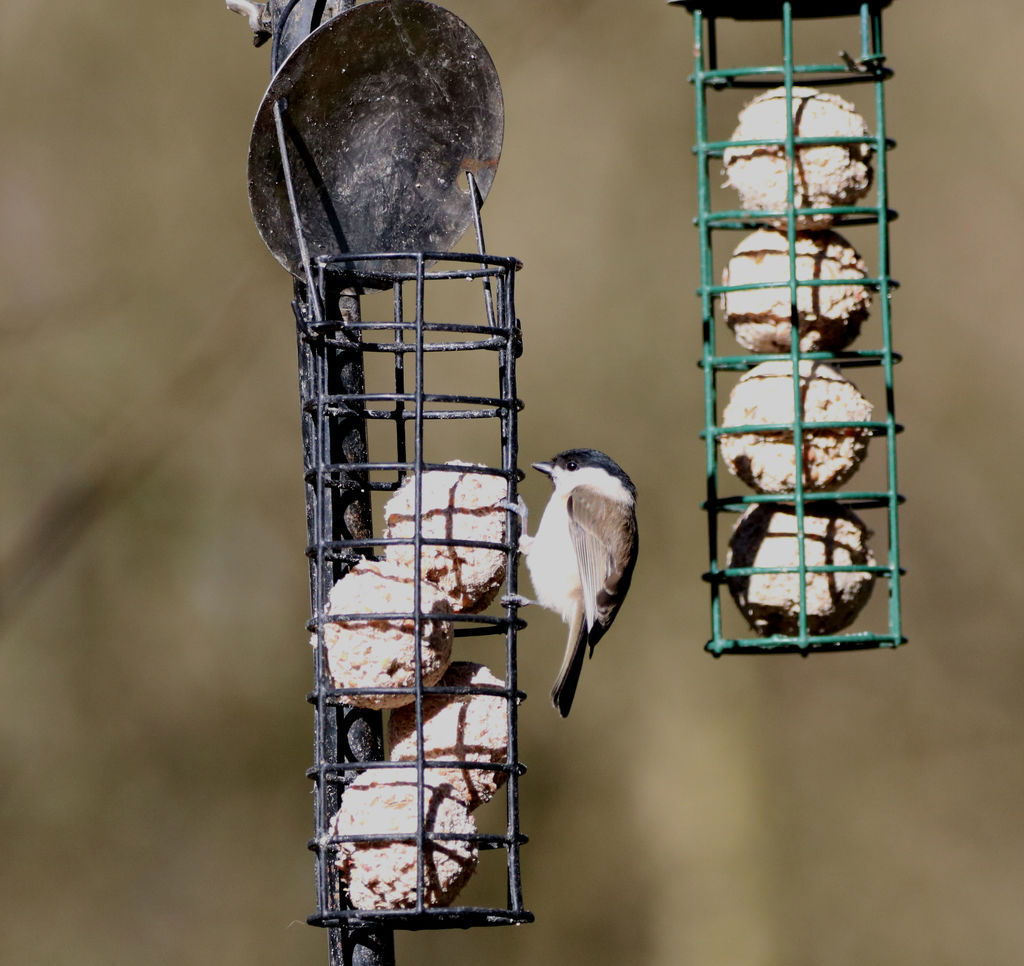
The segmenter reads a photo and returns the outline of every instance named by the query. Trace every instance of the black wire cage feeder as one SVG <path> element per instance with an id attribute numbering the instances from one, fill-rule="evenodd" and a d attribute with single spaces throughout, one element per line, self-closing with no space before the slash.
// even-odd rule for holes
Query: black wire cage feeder
<path id="1" fill-rule="evenodd" d="M 362 4 L 299 0 L 261 5 L 229 0 L 228 6 L 248 16 L 256 44 L 271 41 L 272 78 L 254 123 L 249 155 L 249 199 L 262 239 L 294 279 L 311 603 L 310 636 L 314 657 L 314 785 L 316 910 L 307 921 L 327 929 L 330 963 L 393 963 L 395 930 L 525 923 L 534 917 L 523 905 L 520 870 L 519 785 L 517 653 L 518 615 L 516 556 L 520 531 L 516 362 L 523 348 L 514 300 L 517 259 L 486 252 L 480 211 L 497 167 L 503 132 L 502 93 L 488 52 L 467 25 L 442 7 L 419 0 L 374 0 Z M 477 250 L 452 250 L 467 232 Z"/>
<path id="2" fill-rule="evenodd" d="M 705 649 L 714 654 L 835 652 L 902 645 L 898 510 L 904 499 L 897 490 L 894 367 L 891 302 L 897 283 L 890 275 L 888 154 L 895 145 L 886 131 L 885 84 L 891 75 L 882 46 L 882 15 L 891 0 L 760 0 L 671 0 L 692 14 L 698 203 L 704 424 L 711 634 Z M 749 62 L 749 51 L 774 50 L 768 62 Z M 800 59 L 804 40 L 819 58 Z M 727 491 L 738 479 L 750 489 L 737 494 Z"/>

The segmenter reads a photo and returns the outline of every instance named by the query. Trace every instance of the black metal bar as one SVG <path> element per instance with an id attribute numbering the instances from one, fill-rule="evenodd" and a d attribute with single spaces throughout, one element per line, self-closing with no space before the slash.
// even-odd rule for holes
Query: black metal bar
<path id="1" fill-rule="evenodd" d="M 333 349 L 333 365 L 328 363 L 328 384 L 331 396 L 349 397 L 344 407 L 345 417 L 335 424 L 341 431 L 339 437 L 332 436 L 330 444 L 330 461 L 335 464 L 359 464 L 368 460 L 365 413 L 362 405 L 352 399 L 366 394 L 363 354 L 358 331 L 353 331 L 351 344 Z M 334 511 L 341 524 L 339 530 L 342 538 L 360 539 L 372 537 L 373 531 L 367 472 L 349 470 L 342 479 L 342 485 L 331 489 L 335 502 Z M 359 295 L 351 288 L 337 289 L 329 275 L 323 282 L 328 306 L 337 306 L 338 319 L 346 325 L 360 322 Z"/>
<path id="2" fill-rule="evenodd" d="M 349 470 L 340 476 L 341 486 L 332 486 L 333 519 L 340 522 L 329 531 L 332 536 L 356 540 L 373 538 L 373 528 L 368 475 L 365 471 Z M 335 761 L 363 762 L 383 760 L 384 756 L 383 721 L 381 712 L 341 705 L 338 723 L 339 739 Z M 330 966 L 391 966 L 394 962 L 394 933 L 388 929 L 350 931 L 331 927 L 328 931 Z M 331 463 L 361 463 L 368 460 L 365 417 L 358 406 L 350 406 L 346 417 L 335 425 L 329 445 Z M 362 348 L 356 343 L 351 347 L 334 349 L 334 365 L 328 364 L 328 381 L 332 392 L 359 394 L 366 391 Z M 344 323 L 358 323 L 360 319 L 359 295 L 349 287 L 338 291 L 329 275 L 323 282 L 327 306 L 337 305 L 338 318 Z"/>
<path id="3" fill-rule="evenodd" d="M 508 701 L 508 766 L 510 771 L 507 783 L 507 837 L 508 907 L 517 915 L 528 916 L 523 904 L 519 847 L 523 840 L 519 823 L 519 786 L 518 717 L 514 702 Z M 508 333 L 508 341 L 499 358 L 500 379 L 504 397 L 510 400 L 517 400 L 516 359 L 522 354 L 522 341 L 514 306 L 514 272 L 509 272 L 500 282 L 498 297 L 499 315 Z M 522 521 L 518 515 L 510 510 L 505 518 L 509 545 L 507 564 L 508 611 L 509 623 L 506 629 L 506 685 L 515 693 L 518 688 L 517 665 L 517 596 L 518 592 L 517 555 Z M 509 508 L 518 500 L 518 410 L 512 406 L 502 412 L 502 440 L 503 468 L 507 475 Z"/>

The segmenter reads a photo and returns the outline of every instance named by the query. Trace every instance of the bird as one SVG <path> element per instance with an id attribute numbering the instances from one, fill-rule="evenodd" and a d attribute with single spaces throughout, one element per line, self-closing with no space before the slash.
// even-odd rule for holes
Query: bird
<path id="1" fill-rule="evenodd" d="M 554 489 L 533 537 L 526 533 L 526 510 L 522 502 L 523 530 L 519 543 L 539 605 L 560 614 L 569 627 L 564 659 L 551 692 L 552 704 L 563 718 L 568 716 L 576 692 L 585 653 L 593 654 L 594 648 L 612 624 L 630 586 L 638 553 L 638 532 L 636 514 L 637 489 L 630 478 L 612 458 L 595 449 L 569 449 L 548 461 L 533 463 L 532 467 L 550 477 Z"/>

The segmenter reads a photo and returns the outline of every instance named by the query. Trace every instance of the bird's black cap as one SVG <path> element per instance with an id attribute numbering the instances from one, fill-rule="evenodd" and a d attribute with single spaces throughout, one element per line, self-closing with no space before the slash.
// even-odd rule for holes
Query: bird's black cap
<path id="1" fill-rule="evenodd" d="M 554 467 L 570 470 L 592 467 L 602 469 L 623 483 L 633 497 L 636 498 L 636 488 L 632 481 L 622 468 L 611 458 L 601 451 L 587 448 L 578 448 L 563 451 L 546 463 L 538 463 L 532 464 L 535 468 L 549 475 Z"/>

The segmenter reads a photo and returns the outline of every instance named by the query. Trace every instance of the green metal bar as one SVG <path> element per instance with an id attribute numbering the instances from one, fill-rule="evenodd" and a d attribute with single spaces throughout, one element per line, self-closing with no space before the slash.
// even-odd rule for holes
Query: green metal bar
<path id="1" fill-rule="evenodd" d="M 852 564 L 850 565 L 808 565 L 802 569 L 796 566 L 790 567 L 779 566 L 767 567 L 729 567 L 706 574 L 704 579 L 722 579 L 735 576 L 747 576 L 773 574 L 830 573 L 861 573 L 890 574 L 892 569 L 887 565 Z"/>
<path id="2" fill-rule="evenodd" d="M 871 430 L 873 435 L 887 435 L 890 429 L 890 423 L 888 419 L 884 421 L 817 421 L 805 420 L 802 416 L 787 423 L 745 424 L 727 427 L 716 427 L 706 430 L 716 436 L 754 434 L 781 433 L 795 428 L 815 430 L 842 429 L 853 428 Z"/>
<path id="3" fill-rule="evenodd" d="M 882 287 L 883 278 L 871 278 L 807 279 L 800 280 L 799 288 L 811 288 L 835 286 L 849 287 L 854 286 L 871 287 L 878 289 Z M 714 295 L 725 293 L 782 288 L 788 288 L 790 284 L 787 280 L 777 282 L 760 282 L 740 284 L 720 285 L 713 285 L 709 287 L 709 294 Z"/>
<path id="4" fill-rule="evenodd" d="M 719 154 L 731 147 L 741 147 L 784 146 L 788 148 L 792 145 L 799 146 L 819 146 L 863 144 L 875 146 L 878 140 L 876 136 L 870 135 L 862 135 L 858 136 L 850 135 L 829 137 L 825 136 L 798 136 L 794 135 L 791 139 L 773 138 L 742 139 L 707 142 L 704 148 L 711 154 Z"/>
<path id="5" fill-rule="evenodd" d="M 897 471 L 895 405 L 892 343 L 891 296 L 889 285 L 890 265 L 888 226 L 885 219 L 878 218 L 878 247 L 879 273 L 882 283 L 879 289 L 879 300 L 881 308 L 881 325 L 885 355 L 883 360 L 888 428 L 886 439 L 887 475 L 890 497 L 888 512 L 888 528 L 889 560 L 894 576 L 889 582 L 889 615 L 890 627 L 901 628 L 901 614 L 899 532 L 897 490 Z M 876 187 L 879 210 L 888 209 L 887 146 L 884 91 L 881 81 L 875 81 L 874 88 L 878 144 L 876 148 Z M 880 10 L 864 2 L 861 13 L 865 46 L 870 32 L 875 57 L 881 54 L 882 27 Z"/>
<path id="6" fill-rule="evenodd" d="M 795 190 L 796 164 L 796 136 L 793 109 L 794 65 L 793 53 L 792 6 L 788 0 L 782 4 L 783 62 L 786 111 L 785 153 L 787 160 L 787 200 L 786 227 L 788 247 L 790 308 L 791 320 L 791 352 L 793 407 L 793 444 L 796 455 L 795 462 L 793 501 L 796 519 L 796 538 L 799 572 L 802 576 L 798 582 L 798 641 L 801 651 L 805 652 L 808 633 L 805 528 L 804 484 L 803 480 L 804 422 L 803 397 L 800 381 L 800 349 L 796 247 L 797 220 Z"/>
<path id="7" fill-rule="evenodd" d="M 736 227 L 743 228 L 762 225 L 765 220 L 776 221 L 789 215 L 788 210 L 768 209 L 754 211 L 744 209 L 724 210 L 714 212 L 708 212 L 707 223 L 716 227 L 724 227 L 723 222 L 732 219 L 742 219 Z M 827 214 L 842 220 L 842 224 L 846 226 L 856 222 L 851 221 L 851 216 L 869 216 L 872 224 L 879 215 L 879 208 L 868 206 L 853 205 L 855 206 L 837 206 L 814 208 L 797 208 L 794 213 L 797 217 Z M 894 221 L 899 216 L 895 210 L 889 209 L 881 214 L 889 221 Z"/>
<path id="8" fill-rule="evenodd" d="M 807 635 L 803 643 L 794 638 L 778 635 L 754 638 L 714 639 L 705 648 L 716 656 L 728 653 L 761 653 L 805 651 L 812 650 L 819 653 L 836 652 L 872 648 L 894 648 L 904 642 L 903 637 L 865 632 L 858 632 L 845 635 Z"/>
<path id="9" fill-rule="evenodd" d="M 880 364 L 885 355 L 884 350 L 845 350 L 841 353 L 815 352 L 803 353 L 802 358 L 806 360 L 831 362 L 838 366 L 859 368 L 864 366 Z M 766 353 L 760 356 L 752 355 L 718 356 L 711 359 L 710 364 L 716 369 L 726 371 L 743 371 L 763 362 L 770 361 L 786 361 L 789 357 L 780 353 Z M 901 357 L 893 352 L 893 360 L 898 361 Z M 704 361 L 700 360 L 697 365 L 704 366 Z"/>
<path id="10" fill-rule="evenodd" d="M 764 227 L 766 222 L 770 224 L 788 216 L 788 212 L 780 210 L 751 211 L 747 210 L 728 210 L 708 214 L 707 225 L 716 228 L 730 230 L 751 230 Z M 875 224 L 879 216 L 877 209 L 860 206 L 836 206 L 816 208 L 798 208 L 795 212 L 797 217 L 828 214 L 841 218 L 843 227 L 867 224 Z M 890 222 L 896 220 L 898 214 L 890 209 L 885 215 Z"/>
<path id="11" fill-rule="evenodd" d="M 697 9 L 720 16 L 727 16 L 738 21 L 767 21 L 778 19 L 781 0 L 668 0 L 669 5 L 684 6 L 692 12 Z M 860 9 L 860 3 L 855 0 L 815 0 L 796 0 L 793 5 L 793 19 L 819 19 L 826 16 L 838 17 L 856 15 Z M 874 0 L 871 7 L 886 8 L 893 0 Z"/>
<path id="12" fill-rule="evenodd" d="M 838 496 L 842 496 L 844 506 L 851 508 L 865 508 L 869 505 L 873 507 L 888 507 L 890 502 L 890 490 L 880 491 L 843 491 L 841 495 L 832 491 L 821 491 L 804 493 L 805 502 L 835 502 Z M 766 503 L 788 504 L 792 502 L 792 494 L 751 493 L 720 498 L 716 505 L 719 510 L 726 510 L 730 512 L 741 512 L 753 504 Z M 897 494 L 897 502 L 902 503 L 904 498 Z"/>
<path id="13" fill-rule="evenodd" d="M 698 166 L 698 227 L 700 242 L 701 302 L 705 414 L 705 427 L 712 427 L 716 421 L 716 380 L 714 367 L 709 364 L 715 353 L 715 323 L 713 298 L 709 290 L 713 277 L 711 229 L 708 220 L 710 210 L 709 155 L 706 149 L 707 138 L 706 89 L 704 78 L 708 65 L 706 57 L 710 56 L 711 67 L 717 61 L 717 45 L 714 17 L 707 20 L 710 55 L 706 54 L 704 39 L 705 18 L 701 10 L 695 10 L 693 14 L 694 36 L 693 47 L 695 62 L 693 79 L 696 95 L 696 127 Z M 709 506 L 717 505 L 717 443 L 712 433 L 705 436 L 706 478 L 706 501 Z M 707 517 L 709 568 L 712 572 L 718 569 L 718 514 L 710 511 Z M 710 584 L 710 603 L 713 640 L 722 637 L 721 587 L 717 584 Z"/>
<path id="14" fill-rule="evenodd" d="M 745 77 L 759 77 L 784 75 L 785 65 L 708 70 L 705 74 L 705 83 L 710 84 L 715 81 L 728 81 Z M 793 65 L 793 76 L 805 75 L 836 74 L 832 82 L 858 83 L 860 79 L 850 76 L 849 66 L 841 63 L 802 65 Z M 821 84 L 821 78 L 815 77 L 815 82 Z M 878 73 L 885 73 L 884 69 Z"/>

